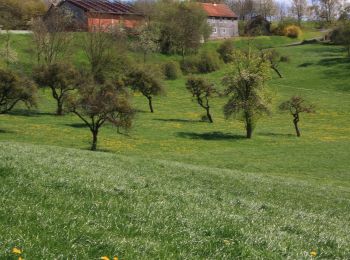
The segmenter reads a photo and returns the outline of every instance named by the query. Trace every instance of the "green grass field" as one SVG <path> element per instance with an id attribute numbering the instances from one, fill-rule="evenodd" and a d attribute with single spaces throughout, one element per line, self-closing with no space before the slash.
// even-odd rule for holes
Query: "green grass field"
<path id="1" fill-rule="evenodd" d="M 0 115 L 0 199 L 0 257 L 9 257 L 11 248 L 17 246 L 23 248 L 25 259 L 97 259 L 104 255 L 116 255 L 123 259 L 147 258 L 152 259 L 192 258 L 197 259 L 245 258 L 258 259 L 309 259 L 311 251 L 315 250 L 319 259 L 348 259 L 350 255 L 350 167 L 348 161 L 350 157 L 350 62 L 341 46 L 316 44 L 286 47 L 292 40 L 282 37 L 261 37 L 253 41 L 259 46 L 277 48 L 282 54 L 290 57 L 290 62 L 281 65 L 283 80 L 274 76 L 269 86 L 274 96 L 274 110 L 271 116 L 259 120 L 253 140 L 245 140 L 243 124 L 236 120 L 224 120 L 222 109 L 225 99 L 217 98 L 212 102 L 214 125 L 199 121 L 203 112 L 185 90 L 185 77 L 165 82 L 167 95 L 155 99 L 155 114 L 149 114 L 145 98 L 136 94 L 132 101 L 138 110 L 133 129 L 126 135 L 121 135 L 111 126 L 104 127 L 99 135 L 98 152 L 88 152 L 91 138 L 89 130 L 73 115 L 54 117 L 55 105 L 47 90 L 40 90 L 39 107 L 28 112 L 20 107 L 7 115 Z M 278 104 L 293 95 L 301 95 L 316 105 L 317 114 L 301 116 L 302 139 L 295 138 L 291 115 L 278 112 Z M 13 67 L 29 74 L 33 61 L 29 36 L 15 36 L 13 46 L 18 50 L 21 62 Z M 227 66 L 218 71 L 204 76 L 221 87 L 221 79 L 228 70 Z M 155 55 L 148 59 L 154 64 L 179 57 Z M 202 47 L 214 50 L 219 43 L 212 42 Z M 79 63 L 85 61 L 79 51 L 73 58 Z M 236 47 L 244 46 L 246 39 L 238 39 Z"/>

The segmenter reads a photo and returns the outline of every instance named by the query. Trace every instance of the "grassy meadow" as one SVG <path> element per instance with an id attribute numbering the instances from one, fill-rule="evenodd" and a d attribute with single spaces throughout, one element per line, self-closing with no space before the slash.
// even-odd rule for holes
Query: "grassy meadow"
<path id="1" fill-rule="evenodd" d="M 350 157 L 350 62 L 341 46 L 314 44 L 285 47 L 295 41 L 284 37 L 260 37 L 250 41 L 259 47 L 274 48 L 291 59 L 289 63 L 281 63 L 280 68 L 284 78 L 280 80 L 275 74 L 269 85 L 273 94 L 274 108 L 271 116 L 262 118 L 258 123 L 252 140 L 244 139 L 244 125 L 238 120 L 225 120 L 222 111 L 226 98 L 215 98 L 211 104 L 214 125 L 199 120 L 204 112 L 191 98 L 185 87 L 186 76 L 173 81 L 165 81 L 166 95 L 154 99 L 155 114 L 148 113 L 147 99 L 139 95 L 133 96 L 133 104 L 138 110 L 133 128 L 127 134 L 120 134 L 111 126 L 104 127 L 99 135 L 98 152 L 88 152 L 91 139 L 89 131 L 75 115 L 54 116 L 55 104 L 48 90 L 39 90 L 39 107 L 28 111 L 21 106 L 6 115 L 0 115 L 0 258 L 11 258 L 10 248 L 17 246 L 24 249 L 24 259 L 97 259 L 103 255 L 116 256 L 122 259 L 298 259 L 310 259 L 310 251 L 315 251 L 319 259 L 350 259 L 350 167 L 348 161 Z M 301 124 L 302 138 L 296 138 L 290 114 L 278 112 L 278 104 L 294 95 L 301 95 L 316 106 L 316 114 L 302 115 Z M 19 52 L 20 62 L 12 67 L 29 75 L 35 61 L 29 35 L 15 35 L 12 46 Z M 221 70 L 203 76 L 222 88 L 221 79 L 230 69 L 227 64 Z M 160 63 L 180 57 L 155 54 L 148 58 L 149 63 Z M 77 65 L 86 63 L 82 51 L 76 50 L 72 56 Z M 221 42 L 208 42 L 202 48 L 214 51 Z M 235 42 L 236 48 L 247 45 L 247 39 L 240 39 Z M 313 37 L 318 34 L 310 32 L 303 37 Z"/>

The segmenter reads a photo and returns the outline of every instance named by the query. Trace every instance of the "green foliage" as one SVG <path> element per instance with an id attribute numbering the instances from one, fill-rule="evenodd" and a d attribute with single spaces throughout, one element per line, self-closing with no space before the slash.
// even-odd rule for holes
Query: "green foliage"
<path id="1" fill-rule="evenodd" d="M 223 83 L 227 88 L 225 92 L 229 96 L 229 100 L 224 107 L 224 113 L 227 118 L 233 115 L 236 116 L 245 123 L 247 134 L 247 138 L 251 138 L 253 131 L 260 116 L 269 112 L 270 110 L 269 105 L 271 100 L 267 92 L 267 88 L 266 84 L 270 77 L 269 72 L 270 64 L 262 58 L 250 49 L 247 52 L 237 51 L 235 55 L 235 62 L 230 72 L 226 74 Z"/>
<path id="2" fill-rule="evenodd" d="M 163 84 L 160 79 L 160 73 L 155 68 L 143 67 L 137 67 L 131 71 L 127 77 L 126 84 L 131 87 L 132 91 L 139 92 L 148 99 L 149 103 L 150 112 L 154 112 L 153 108 L 153 104 L 152 102 L 153 96 L 163 95 L 165 91 Z"/>
<path id="3" fill-rule="evenodd" d="M 349 58 L 350 56 L 350 22 L 348 21 L 344 21 L 340 23 L 337 28 L 336 28 L 330 33 L 330 37 L 331 41 L 337 44 L 339 44 L 344 45 L 347 51 Z"/>
<path id="4" fill-rule="evenodd" d="M 20 0 L 1 0 L 0 5 L 0 25 L 4 26 L 3 30 L 4 29 L 29 29 L 29 24 L 32 18 L 40 16 L 44 14 L 46 10 L 44 3 L 40 0 L 28 0 L 24 1 Z"/>
<path id="5" fill-rule="evenodd" d="M 192 56 L 188 57 L 184 60 L 180 61 L 180 65 L 181 69 L 184 74 L 195 74 L 199 72 L 198 68 L 199 60 L 198 56 Z"/>
<path id="6" fill-rule="evenodd" d="M 68 104 L 68 110 L 79 117 L 90 130 L 92 134 L 92 141 L 91 150 L 95 151 L 97 148 L 97 141 L 99 130 L 107 121 L 117 127 L 130 128 L 134 113 L 130 103 L 128 94 L 123 85 L 118 84 L 114 85 L 110 84 L 98 85 L 93 82 L 87 82 L 78 88 L 78 93 L 74 97 L 70 97 Z"/>
<path id="7" fill-rule="evenodd" d="M 57 105 L 56 115 L 63 115 L 64 111 L 63 109 L 65 102 L 68 97 L 70 92 L 74 91 L 77 87 L 84 83 L 84 79 L 80 73 L 70 64 L 64 63 L 56 63 L 49 65 L 43 65 L 38 67 L 34 69 L 34 78 L 38 84 L 42 87 L 49 87 L 52 93 L 52 97 L 57 101 Z"/>
<path id="8" fill-rule="evenodd" d="M 302 31 L 300 27 L 295 25 L 291 25 L 286 27 L 285 27 L 283 31 L 284 36 L 291 38 L 297 38 L 301 36 L 302 35 Z"/>
<path id="9" fill-rule="evenodd" d="M 159 49 L 160 31 L 158 25 L 154 23 L 148 23 L 144 25 L 137 28 L 136 32 L 137 36 L 135 43 L 136 50 L 140 50 L 143 54 L 144 62 L 146 62 L 146 58 L 147 54 L 154 52 L 155 52 Z"/>
<path id="10" fill-rule="evenodd" d="M 174 80 L 178 79 L 181 75 L 181 73 L 180 68 L 178 63 L 174 61 L 170 61 L 166 63 L 163 66 L 164 76 L 165 74 L 166 79 L 170 80 Z"/>
<path id="11" fill-rule="evenodd" d="M 220 69 L 221 65 L 220 59 L 217 53 L 215 52 L 214 52 L 202 51 L 199 56 L 198 71 L 201 73 L 208 73 L 216 71 Z"/>
<path id="12" fill-rule="evenodd" d="M 293 96 L 293 97 L 286 101 L 280 104 L 279 109 L 282 111 L 288 111 L 293 117 L 293 121 L 295 128 L 297 136 L 300 137 L 301 135 L 298 125 L 298 124 L 300 120 L 300 113 L 315 113 L 315 109 L 313 105 L 307 103 L 304 98 L 303 98 L 299 96 Z"/>
<path id="13" fill-rule="evenodd" d="M 273 34 L 283 36 L 285 36 L 285 29 L 290 26 L 294 26 L 298 24 L 298 21 L 292 18 L 287 18 L 289 19 L 284 19 L 278 22 L 277 27 L 273 28 L 272 30 Z"/>
<path id="14" fill-rule="evenodd" d="M 195 98 L 197 102 L 200 106 L 206 110 L 206 119 L 211 123 L 213 123 L 213 120 L 210 111 L 209 99 L 217 92 L 213 84 L 211 84 L 202 78 L 196 77 L 189 77 L 187 80 L 186 85 L 186 89 L 191 93 L 193 98 Z"/>
<path id="15" fill-rule="evenodd" d="M 159 14 L 156 18 L 160 26 L 161 36 L 161 43 L 160 44 L 162 53 L 169 54 L 174 53 L 178 53 L 184 56 L 197 51 L 199 49 L 202 38 L 207 39 L 210 35 L 211 29 L 207 22 L 207 17 L 203 10 L 198 5 L 198 3 L 188 2 L 182 2 L 178 3 L 174 2 L 175 3 L 160 3 L 158 7 L 159 9 Z"/>
<path id="16" fill-rule="evenodd" d="M 251 36 L 256 36 L 269 35 L 271 31 L 271 23 L 263 17 L 261 16 L 257 16 L 249 21 L 246 25 L 245 30 L 245 34 Z"/>
<path id="17" fill-rule="evenodd" d="M 234 62 L 233 61 L 233 55 L 235 48 L 234 49 L 234 44 L 232 40 L 225 40 L 225 41 L 221 43 L 221 44 L 217 50 L 222 60 L 226 63 Z"/>
<path id="18" fill-rule="evenodd" d="M 13 72 L 14 71 L 0 69 L 0 114 L 8 113 L 10 111 L 20 102 L 22 102 L 29 108 L 37 105 L 37 89 L 35 84 L 27 78 L 21 77 Z"/>
<path id="19" fill-rule="evenodd" d="M 208 73 L 213 72 L 219 70 L 221 66 L 221 62 L 219 57 L 217 53 L 205 50 L 198 55 L 189 57 L 188 58 L 180 62 L 181 70 L 186 74 L 204 73 Z"/>

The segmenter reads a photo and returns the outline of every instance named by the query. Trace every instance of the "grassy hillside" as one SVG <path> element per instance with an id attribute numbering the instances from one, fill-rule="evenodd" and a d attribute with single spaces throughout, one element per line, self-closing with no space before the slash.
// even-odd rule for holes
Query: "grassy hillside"
<path id="1" fill-rule="evenodd" d="M 138 111 L 134 126 L 128 135 L 118 135 L 115 128 L 109 126 L 100 131 L 99 148 L 104 151 L 108 151 L 126 155 L 133 155 L 164 159 L 253 172 L 268 172 L 279 175 L 297 175 L 301 177 L 324 178 L 328 181 L 337 181 L 341 184 L 345 180 L 349 180 L 347 159 L 349 155 L 348 146 L 350 140 L 349 103 L 350 78 L 347 74 L 350 66 L 344 55 L 342 47 L 322 45 L 305 45 L 301 46 L 278 48 L 280 52 L 290 57 L 290 63 L 282 64 L 281 69 L 284 79 L 274 77 L 270 84 L 274 99 L 274 110 L 272 116 L 264 118 L 258 123 L 254 139 L 249 141 L 244 138 L 244 128 L 242 123 L 236 120 L 225 120 L 221 109 L 226 99 L 215 99 L 212 105 L 215 123 L 211 125 L 199 120 L 204 112 L 191 98 L 185 87 L 185 77 L 178 80 L 165 82 L 167 93 L 164 97 L 155 98 L 155 114 L 148 113 L 147 101 L 143 96 L 135 95 L 133 102 Z M 48 91 L 40 90 L 39 109 L 28 112 L 18 109 L 8 115 L 2 115 L 0 125 L 1 132 L 0 141 L 13 140 L 19 142 L 54 145 L 87 149 L 91 140 L 90 132 L 74 114 L 59 118 L 54 116 L 55 104 Z M 295 138 L 291 115 L 281 114 L 277 109 L 280 102 L 296 94 L 300 94 L 316 105 L 317 113 L 313 115 L 302 115 L 301 128 L 303 137 L 299 139 Z M 203 76 L 220 85 L 222 77 L 229 67 L 225 67 L 221 71 Z"/>
<path id="2" fill-rule="evenodd" d="M 326 183 L 321 184 L 287 177 L 276 177 L 258 172 L 249 173 L 159 160 L 120 156 L 109 153 L 99 153 L 55 147 L 6 142 L 0 144 L 0 196 L 1 200 L 0 215 L 0 258 L 10 256 L 9 250 L 15 246 L 23 248 L 25 259 L 97 259 L 103 255 L 118 256 L 122 259 L 231 259 L 235 258 L 296 259 L 307 259 L 312 251 L 316 251 L 319 257 L 325 259 L 345 259 L 350 255 L 348 230 L 350 193 L 348 188 Z"/>
<path id="3" fill-rule="evenodd" d="M 281 54 L 290 57 L 290 62 L 281 64 L 282 80 L 274 75 L 269 85 L 274 97 L 273 114 L 259 121 L 252 141 L 244 139 L 244 125 L 236 120 L 225 120 L 222 111 L 226 98 L 216 98 L 212 104 L 214 125 L 199 120 L 204 113 L 185 90 L 185 77 L 172 81 L 165 81 L 167 94 L 154 100 L 155 114 L 148 113 L 147 99 L 139 95 L 134 95 L 133 104 L 138 111 L 132 130 L 126 134 L 118 134 L 115 128 L 107 126 L 100 131 L 98 147 L 101 153 L 87 152 L 91 139 L 89 130 L 74 115 L 54 116 L 55 104 L 48 91 L 41 89 L 39 93 L 39 108 L 28 111 L 19 106 L 8 115 L 0 115 L 0 251 L 0 258 L 10 255 L 9 250 L 14 246 L 24 247 L 25 259 L 96 259 L 103 255 L 117 255 L 124 259 L 144 258 L 149 259 L 189 258 L 208 259 L 226 258 L 307 259 L 312 250 L 316 250 L 319 257 L 325 259 L 349 259 L 350 166 L 348 162 L 350 155 L 350 63 L 342 47 L 319 44 L 285 47 L 293 41 L 284 37 L 260 37 L 253 40 L 254 44 L 267 48 L 276 48 Z M 294 95 L 301 95 L 316 105 L 316 114 L 301 116 L 302 139 L 295 138 L 291 115 L 278 112 L 278 104 Z M 13 67 L 30 75 L 34 60 L 30 36 L 14 36 L 13 45 L 19 53 L 20 62 Z M 224 66 L 221 70 L 204 76 L 221 88 L 221 80 L 230 67 Z M 160 63 L 180 57 L 155 54 L 149 57 L 149 63 Z M 71 56 L 78 65 L 85 61 L 82 51 L 76 51 Z M 214 50 L 220 42 L 209 42 L 203 48 Z M 238 39 L 234 46 L 241 47 L 247 43 L 247 39 Z"/>

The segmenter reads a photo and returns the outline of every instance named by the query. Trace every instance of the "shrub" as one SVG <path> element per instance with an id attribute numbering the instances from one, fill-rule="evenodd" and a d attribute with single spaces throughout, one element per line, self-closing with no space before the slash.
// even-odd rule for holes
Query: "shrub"
<path id="1" fill-rule="evenodd" d="M 198 66 L 198 71 L 201 73 L 208 73 L 213 72 L 219 69 L 220 69 L 220 59 L 217 53 L 215 52 L 211 52 L 205 51 L 200 54 Z"/>
<path id="2" fill-rule="evenodd" d="M 164 64 L 163 68 L 164 76 L 169 80 L 173 80 L 177 79 L 180 75 L 180 69 L 178 63 L 174 62 L 175 61 L 171 61 L 165 64 Z"/>
<path id="3" fill-rule="evenodd" d="M 190 57 L 180 62 L 181 70 L 186 74 L 207 73 L 213 72 L 219 69 L 221 65 L 221 62 L 219 56 L 216 52 L 203 51 L 200 55 Z"/>
<path id="4" fill-rule="evenodd" d="M 286 56 L 281 56 L 280 58 L 280 62 L 285 62 L 286 63 L 290 62 L 290 57 Z"/>
<path id="5" fill-rule="evenodd" d="M 234 47 L 233 42 L 232 40 L 226 40 L 221 44 L 217 50 L 222 60 L 226 63 L 232 62 L 233 60 L 233 59 L 232 55 L 234 51 Z"/>
<path id="6" fill-rule="evenodd" d="M 284 36 L 286 36 L 292 38 L 298 38 L 302 33 L 302 31 L 299 26 L 293 25 L 291 25 L 284 28 L 283 32 Z"/>
<path id="7" fill-rule="evenodd" d="M 285 35 L 284 31 L 287 27 L 291 26 L 295 26 L 297 23 L 298 22 L 294 19 L 286 19 L 284 20 L 279 22 L 276 27 L 272 29 L 273 34 L 281 36 L 283 36 Z"/>
<path id="8" fill-rule="evenodd" d="M 257 16 L 249 21 L 246 25 L 245 30 L 245 34 L 253 36 L 256 36 L 269 35 L 271 31 L 271 23 L 263 17 L 261 16 Z"/>
<path id="9" fill-rule="evenodd" d="M 194 74 L 199 72 L 198 69 L 199 60 L 198 57 L 194 56 L 190 57 L 188 57 L 180 62 L 180 66 L 183 73 L 188 74 Z"/>

